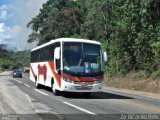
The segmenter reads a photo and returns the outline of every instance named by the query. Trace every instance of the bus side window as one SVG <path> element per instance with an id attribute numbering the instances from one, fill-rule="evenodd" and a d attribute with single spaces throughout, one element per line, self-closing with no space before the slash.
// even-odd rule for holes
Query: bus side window
<path id="1" fill-rule="evenodd" d="M 60 57 L 60 59 L 56 59 L 55 63 L 56 61 L 56 69 L 58 73 L 59 74 L 60 74 L 61 62 L 60 63 L 61 59 Z M 60 47 L 60 43 L 58 42 L 56 43 L 55 44 L 55 48 Z M 59 52 L 59 54 L 60 54 L 60 53 Z"/>
<path id="2" fill-rule="evenodd" d="M 50 54 L 49 50 L 49 46 L 47 46 L 46 49 L 46 60 L 49 61 L 49 54 Z"/>
<path id="3" fill-rule="evenodd" d="M 52 62 L 54 59 L 54 51 L 55 47 L 54 44 L 51 44 L 49 48 L 50 49 L 49 52 L 50 50 L 49 54 L 49 58 Z"/>
<path id="4" fill-rule="evenodd" d="M 60 59 L 56 59 L 56 69 L 60 75 Z"/>
<path id="5" fill-rule="evenodd" d="M 41 60 L 41 49 L 39 50 L 37 50 L 36 55 L 37 56 L 39 57 L 35 57 L 37 58 L 36 61 L 36 62 L 40 62 Z"/>
<path id="6" fill-rule="evenodd" d="M 33 62 L 33 53 L 32 51 L 30 55 L 31 57 L 30 58 L 30 62 Z"/>

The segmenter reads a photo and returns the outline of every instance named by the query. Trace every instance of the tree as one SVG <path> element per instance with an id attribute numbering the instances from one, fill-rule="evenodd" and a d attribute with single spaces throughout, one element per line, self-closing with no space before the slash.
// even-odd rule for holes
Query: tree
<path id="1" fill-rule="evenodd" d="M 109 76 L 116 75 L 124 75 L 132 71 L 136 71 L 143 70 L 149 73 L 149 74 L 153 71 L 159 69 L 159 58 L 160 60 L 159 52 L 160 30 L 160 1 L 154 0 L 122 0 L 118 1 L 110 0 L 79 0 L 75 1 L 71 0 L 48 0 L 43 6 L 38 15 L 31 20 L 28 25 L 33 31 L 29 37 L 28 42 L 37 41 L 39 45 L 53 39 L 61 37 L 74 37 L 83 38 L 100 41 L 104 50 L 108 52 L 109 60 L 106 67 L 107 73 Z"/>
<path id="2" fill-rule="evenodd" d="M 49 0 L 44 4 L 42 9 L 40 9 L 40 13 L 35 17 L 28 23 L 27 27 L 30 27 L 33 31 L 34 32 L 30 35 L 29 36 L 28 42 L 31 42 L 38 41 L 38 45 L 39 45 L 46 42 L 56 38 L 63 37 L 67 37 L 72 36 L 76 33 L 79 33 L 80 29 L 80 25 L 79 21 L 81 21 L 80 17 L 80 13 L 78 10 L 78 3 L 71 0 L 65 1 L 67 0 Z M 76 8 L 77 6 L 77 10 Z"/>

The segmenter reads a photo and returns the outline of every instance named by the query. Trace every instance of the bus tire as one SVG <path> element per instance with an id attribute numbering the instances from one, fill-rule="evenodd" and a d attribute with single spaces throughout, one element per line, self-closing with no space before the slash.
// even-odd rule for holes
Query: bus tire
<path id="1" fill-rule="evenodd" d="M 41 87 L 40 86 L 38 82 L 38 81 L 36 76 L 35 83 L 37 89 Z"/>
<path id="2" fill-rule="evenodd" d="M 56 89 L 54 89 L 53 94 L 56 96 L 60 94 L 60 92 Z"/>
<path id="3" fill-rule="evenodd" d="M 60 93 L 56 88 L 55 90 L 55 86 L 53 78 L 52 79 L 51 86 L 53 94 L 56 96 L 60 94 Z"/>

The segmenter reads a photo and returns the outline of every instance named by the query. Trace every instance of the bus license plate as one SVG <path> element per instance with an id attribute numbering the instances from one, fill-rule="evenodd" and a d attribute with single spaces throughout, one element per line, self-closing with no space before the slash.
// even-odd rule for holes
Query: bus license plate
<path id="1" fill-rule="evenodd" d="M 82 83 L 81 88 L 87 88 L 89 86 L 87 84 L 83 84 Z"/>

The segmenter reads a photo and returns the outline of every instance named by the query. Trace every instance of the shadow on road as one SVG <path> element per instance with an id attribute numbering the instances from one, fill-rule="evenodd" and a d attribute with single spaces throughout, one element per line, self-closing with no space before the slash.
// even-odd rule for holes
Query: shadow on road
<path id="1" fill-rule="evenodd" d="M 52 89 L 50 87 L 42 86 L 44 85 L 39 85 L 39 88 L 37 89 L 43 89 L 47 91 L 52 93 Z"/>
<path id="2" fill-rule="evenodd" d="M 117 94 L 109 93 L 105 92 L 93 93 L 89 96 L 87 96 L 82 93 L 76 93 L 66 92 L 62 92 L 61 91 L 60 96 L 66 97 L 65 98 L 80 99 L 135 99 L 131 97 L 130 97 Z M 41 85 L 40 89 L 44 89 L 47 90 L 47 91 L 52 93 L 52 92 L 51 88 L 42 86 Z"/>
<path id="3" fill-rule="evenodd" d="M 92 93 L 91 96 L 84 96 L 83 94 L 77 93 L 68 93 L 63 95 L 62 93 L 62 95 L 63 97 L 75 99 L 85 99 L 83 98 L 88 99 L 134 99 L 130 97 L 129 97 L 116 94 L 103 92 L 98 92 L 100 93 Z"/>

